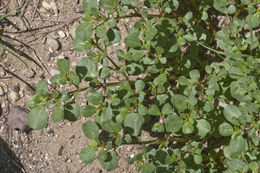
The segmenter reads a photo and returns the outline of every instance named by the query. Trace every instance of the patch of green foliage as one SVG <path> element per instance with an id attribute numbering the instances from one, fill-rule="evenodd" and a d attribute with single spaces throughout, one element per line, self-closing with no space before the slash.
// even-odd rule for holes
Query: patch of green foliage
<path id="1" fill-rule="evenodd" d="M 70 64 L 66 59 L 58 60 L 57 65 L 60 73 L 52 77 L 50 81 L 53 87 L 49 89 L 46 82 L 40 81 L 36 86 L 36 93 L 28 104 L 31 110 L 28 119 L 29 125 L 35 129 L 41 129 L 46 126 L 48 117 L 46 110 L 51 105 L 55 105 L 52 110 L 51 119 L 55 122 L 65 119 L 71 121 L 76 121 L 80 116 L 93 117 L 82 125 L 83 132 L 93 143 L 85 147 L 80 154 L 81 160 L 87 164 L 92 163 L 97 157 L 104 169 L 111 171 L 118 167 L 118 159 L 115 149 L 122 145 L 140 144 L 143 151 L 126 160 L 131 164 L 136 162 L 136 169 L 144 173 L 191 172 L 249 172 L 258 173 L 260 164 L 260 117 L 259 113 L 260 103 L 260 58 L 259 33 L 255 32 L 260 27 L 260 8 L 256 1 L 244 0 L 229 1 L 223 0 L 189 0 L 185 1 L 173 0 L 145 0 L 143 6 L 136 0 L 84 0 L 84 13 L 82 17 L 83 21 L 76 30 L 76 37 L 74 41 L 74 49 L 80 51 L 87 51 L 86 56 L 79 61 L 74 72 L 70 70 Z M 126 18 L 135 18 L 135 22 L 130 29 L 126 37 L 122 36 L 119 23 Z M 116 58 L 112 58 L 107 54 L 108 47 L 122 42 L 126 45 L 127 51 L 120 50 L 116 51 Z M 81 106 L 75 101 L 79 92 L 85 92 L 86 104 Z M 140 135 L 144 129 L 154 136 L 153 140 L 143 141 Z M 58 90 L 58 86 L 66 84 L 73 85 L 76 89 L 72 91 Z M 223 27 L 218 27 L 216 21 L 218 16 L 224 16 L 227 21 Z M 123 79 L 117 82 L 111 81 L 112 73 L 118 73 Z M 99 137 L 102 131 L 109 133 L 109 139 L 105 140 Z M 100 14 L 101 9 L 106 10 L 109 16 Z M 89 87 L 81 88 L 79 83 L 87 83 Z"/>

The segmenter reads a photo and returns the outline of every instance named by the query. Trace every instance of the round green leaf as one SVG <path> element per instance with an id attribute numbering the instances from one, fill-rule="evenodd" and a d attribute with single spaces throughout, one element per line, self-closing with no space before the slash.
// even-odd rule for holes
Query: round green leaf
<path id="1" fill-rule="evenodd" d="M 135 83 L 135 87 L 139 92 L 143 90 L 145 86 L 145 84 L 143 80 L 137 80 Z"/>
<path id="2" fill-rule="evenodd" d="M 89 22 L 83 22 L 85 23 L 81 23 L 76 29 L 76 37 L 80 40 L 84 42 L 89 40 L 92 36 L 93 30 L 93 24 Z"/>
<path id="3" fill-rule="evenodd" d="M 110 43 L 115 44 L 119 42 L 120 42 L 121 38 L 121 33 L 118 27 L 112 27 L 114 28 L 110 28 L 107 32 L 107 38 Z"/>
<path id="4" fill-rule="evenodd" d="M 194 128 L 194 126 L 188 121 L 186 122 L 185 122 L 182 128 L 183 133 L 186 134 L 191 134 L 193 132 Z"/>
<path id="5" fill-rule="evenodd" d="M 242 114 L 238 107 L 234 105 L 229 105 L 225 107 L 223 112 L 226 119 L 228 121 L 232 124 L 235 125 L 239 125 L 239 118 Z"/>
<path id="6" fill-rule="evenodd" d="M 170 115 L 165 119 L 165 123 L 166 129 L 169 133 L 170 132 L 174 133 L 181 129 L 183 125 L 183 122 L 182 118 L 178 117 L 180 116 L 174 115 Z"/>
<path id="7" fill-rule="evenodd" d="M 62 84 L 66 84 L 67 79 L 66 79 L 65 75 L 59 74 L 57 74 L 53 76 L 50 80 L 50 81 L 52 85 L 57 86 Z"/>
<path id="8" fill-rule="evenodd" d="M 101 125 L 104 130 L 110 133 L 117 133 L 121 131 L 122 130 L 122 126 L 120 124 L 116 123 L 111 120 L 107 120 L 103 122 L 102 123 Z"/>
<path id="9" fill-rule="evenodd" d="M 43 96 L 48 94 L 48 85 L 45 81 L 41 80 L 35 85 L 36 93 L 37 93 L 41 95 L 43 95 Z"/>
<path id="10" fill-rule="evenodd" d="M 86 137 L 92 140 L 95 140 L 96 142 L 100 140 L 98 139 L 99 135 L 99 128 L 96 123 L 90 120 L 89 120 L 83 124 L 82 127 L 84 133 Z"/>
<path id="11" fill-rule="evenodd" d="M 197 126 L 196 126 L 198 129 L 198 135 L 202 137 L 205 137 L 210 130 L 211 130 L 211 126 L 209 122 L 208 121 L 204 119 L 199 119 L 201 120 L 197 120 Z"/>
<path id="12" fill-rule="evenodd" d="M 57 62 L 57 66 L 59 71 L 60 71 L 61 74 L 65 74 L 69 71 L 70 65 L 68 60 L 66 59 L 59 59 Z"/>
<path id="13" fill-rule="evenodd" d="M 75 121 L 79 118 L 80 114 L 79 108 L 77 104 L 77 102 L 76 104 L 73 100 L 73 102 L 69 102 L 64 105 L 64 118 L 70 121 Z"/>
<path id="14" fill-rule="evenodd" d="M 104 169 L 108 171 L 111 171 L 117 168 L 118 166 L 118 161 L 116 153 L 113 151 L 111 151 L 107 153 L 107 159 L 103 161 L 101 161 L 101 164 Z"/>
<path id="15" fill-rule="evenodd" d="M 127 131 L 131 134 L 135 136 L 138 136 L 141 130 L 141 128 L 144 122 L 144 118 L 140 115 L 136 113 L 132 113 L 127 115 L 124 123 L 125 126 Z"/>
<path id="16" fill-rule="evenodd" d="M 81 106 L 80 109 L 80 114 L 81 114 L 85 117 L 90 117 L 95 114 L 97 109 L 95 107 L 88 105 L 83 105 L 85 106 Z"/>
<path id="17" fill-rule="evenodd" d="M 172 96 L 171 100 L 175 107 L 180 111 L 184 111 L 187 107 L 187 97 L 179 94 L 176 94 Z"/>
<path id="18" fill-rule="evenodd" d="M 107 154 L 103 148 L 99 151 L 98 155 L 98 159 L 101 161 L 105 161 L 107 158 L 108 157 Z"/>
<path id="19" fill-rule="evenodd" d="M 119 0 L 100 0 L 99 3 L 102 8 L 106 10 L 111 10 L 115 8 L 116 8 L 117 4 L 118 6 Z"/>
<path id="20" fill-rule="evenodd" d="M 80 153 L 80 159 L 83 163 L 88 164 L 92 163 L 95 159 L 95 154 L 97 150 L 96 148 L 92 147 L 85 147 Z"/>
<path id="21" fill-rule="evenodd" d="M 200 155 L 197 154 L 195 155 L 194 156 L 194 162 L 198 165 L 200 165 L 203 160 L 202 156 L 199 154 Z"/>
<path id="22" fill-rule="evenodd" d="M 93 89 L 95 88 L 90 87 L 92 88 L 89 88 L 86 92 L 85 96 L 86 100 L 90 102 L 95 105 L 98 105 L 102 100 L 102 93 L 100 93 L 95 90 Z"/>
<path id="23" fill-rule="evenodd" d="M 28 125 L 32 128 L 37 130 L 41 130 L 42 129 L 47 125 L 47 121 L 48 117 L 46 111 L 43 106 L 38 106 L 34 108 L 29 112 L 28 117 Z"/>
<path id="24" fill-rule="evenodd" d="M 233 133 L 233 128 L 229 123 L 223 122 L 225 123 L 220 124 L 219 129 L 218 127 L 220 135 L 225 136 L 231 136 Z"/>
<path id="25" fill-rule="evenodd" d="M 52 121 L 55 122 L 61 121 L 64 117 L 64 114 L 63 109 L 60 108 L 56 106 L 53 108 L 52 115 Z"/>
<path id="26" fill-rule="evenodd" d="M 144 163 L 142 166 L 142 173 L 153 173 L 155 171 L 156 167 L 155 168 L 154 164 L 150 163 Z"/>

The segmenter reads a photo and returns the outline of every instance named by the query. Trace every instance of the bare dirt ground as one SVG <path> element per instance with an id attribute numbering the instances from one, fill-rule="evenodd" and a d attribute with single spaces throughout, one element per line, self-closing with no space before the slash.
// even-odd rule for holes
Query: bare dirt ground
<path id="1" fill-rule="evenodd" d="M 86 53 L 73 51 L 72 47 L 75 30 L 81 21 L 79 12 L 72 7 L 79 6 L 81 2 L 73 0 L 0 0 L 0 16 L 4 15 L 10 12 L 19 10 L 16 14 L 5 18 L 0 21 L 0 27 L 1 43 L 18 54 L 28 65 L 28 67 L 8 52 L 0 48 L 0 102 L 1 106 L 0 113 L 0 173 L 18 173 L 22 172 L 35 173 L 75 173 L 79 172 L 84 173 L 97 173 L 106 172 L 97 161 L 90 165 L 86 165 L 80 161 L 79 156 L 81 149 L 86 146 L 89 142 L 82 132 L 81 125 L 86 119 L 82 118 L 74 123 L 66 121 L 59 123 L 49 123 L 46 129 L 39 131 L 30 131 L 29 133 L 13 130 L 8 126 L 7 122 L 10 106 L 20 106 L 26 108 L 26 103 L 34 95 L 34 85 L 41 79 L 48 80 L 53 75 L 57 73 L 56 66 L 57 59 L 62 58 L 66 58 L 71 62 L 72 70 L 76 64 Z M 129 165 L 126 161 L 127 157 L 138 152 L 138 146 L 124 146 L 118 149 L 119 157 L 118 168 L 112 172 L 118 173 L 131 172 L 135 172 L 135 165 Z"/>

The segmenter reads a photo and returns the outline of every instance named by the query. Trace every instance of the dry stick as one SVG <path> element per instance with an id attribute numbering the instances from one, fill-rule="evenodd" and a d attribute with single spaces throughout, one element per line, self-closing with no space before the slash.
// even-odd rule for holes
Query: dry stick
<path id="1" fill-rule="evenodd" d="M 32 19 L 34 22 L 34 18 L 38 7 L 41 0 L 38 0 L 35 7 L 33 12 Z"/>
<path id="2" fill-rule="evenodd" d="M 3 149 L 1 146 L 1 152 L 5 154 L 5 156 L 9 158 L 15 166 L 21 170 L 22 170 L 23 173 L 27 173 L 26 172 L 24 169 L 23 167 L 22 169 L 22 167 L 18 165 L 18 163 L 13 160 Z"/>
<path id="3" fill-rule="evenodd" d="M 45 71 L 45 73 L 46 71 L 51 78 L 51 74 L 50 73 L 41 62 L 39 58 L 35 52 L 35 50 L 32 50 L 34 55 L 36 58 L 36 59 L 41 66 Z"/>

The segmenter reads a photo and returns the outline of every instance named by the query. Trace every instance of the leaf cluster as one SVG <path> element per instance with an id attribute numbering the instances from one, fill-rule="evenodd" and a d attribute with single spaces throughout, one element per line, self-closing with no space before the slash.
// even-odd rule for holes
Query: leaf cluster
<path id="1" fill-rule="evenodd" d="M 260 161 L 260 118 L 259 114 L 260 102 L 260 48 L 259 43 L 260 9 L 255 1 L 244 0 L 236 1 L 217 0 L 211 1 L 202 1 L 190 0 L 186 1 L 172 0 L 145 0 L 143 5 L 147 8 L 142 8 L 138 0 L 129 1 L 125 0 L 83 0 L 84 12 L 82 17 L 83 21 L 76 29 L 76 37 L 74 41 L 74 49 L 80 51 L 87 51 L 86 56 L 78 62 L 73 72 L 67 59 L 58 60 L 57 67 L 60 73 L 50 78 L 51 88 L 45 81 L 40 81 L 36 86 L 36 93 L 28 104 L 31 110 L 28 117 L 29 126 L 35 129 L 43 129 L 47 124 L 48 116 L 45 110 L 52 106 L 51 120 L 55 122 L 65 119 L 69 121 L 77 121 L 80 116 L 93 118 L 81 125 L 85 136 L 93 142 L 81 151 L 80 158 L 84 163 L 90 164 L 97 158 L 105 170 L 111 171 L 118 167 L 118 158 L 116 150 L 119 146 L 138 144 L 142 146 L 142 151 L 134 156 L 127 159 L 129 164 L 136 163 L 136 169 L 144 173 L 161 172 L 259 172 Z M 137 18 L 125 38 L 119 26 L 125 18 Z M 123 42 L 128 51 L 117 50 L 116 57 L 111 58 L 108 54 L 109 47 Z M 75 102 L 79 92 L 84 92 L 86 101 L 84 105 Z M 219 16 L 226 16 L 227 26 L 220 26 L 215 22 Z M 142 131 L 147 131 L 153 139 L 145 141 L 141 138 Z M 75 90 L 68 91 L 58 89 L 62 85 L 69 85 L 74 86 Z M 122 76 L 122 80 L 114 81 L 113 73 Z M 106 139 L 101 138 L 101 132 L 106 132 L 110 138 Z M 81 88 L 81 83 L 87 84 L 85 88 Z M 151 13 L 154 8 L 157 13 Z"/>

